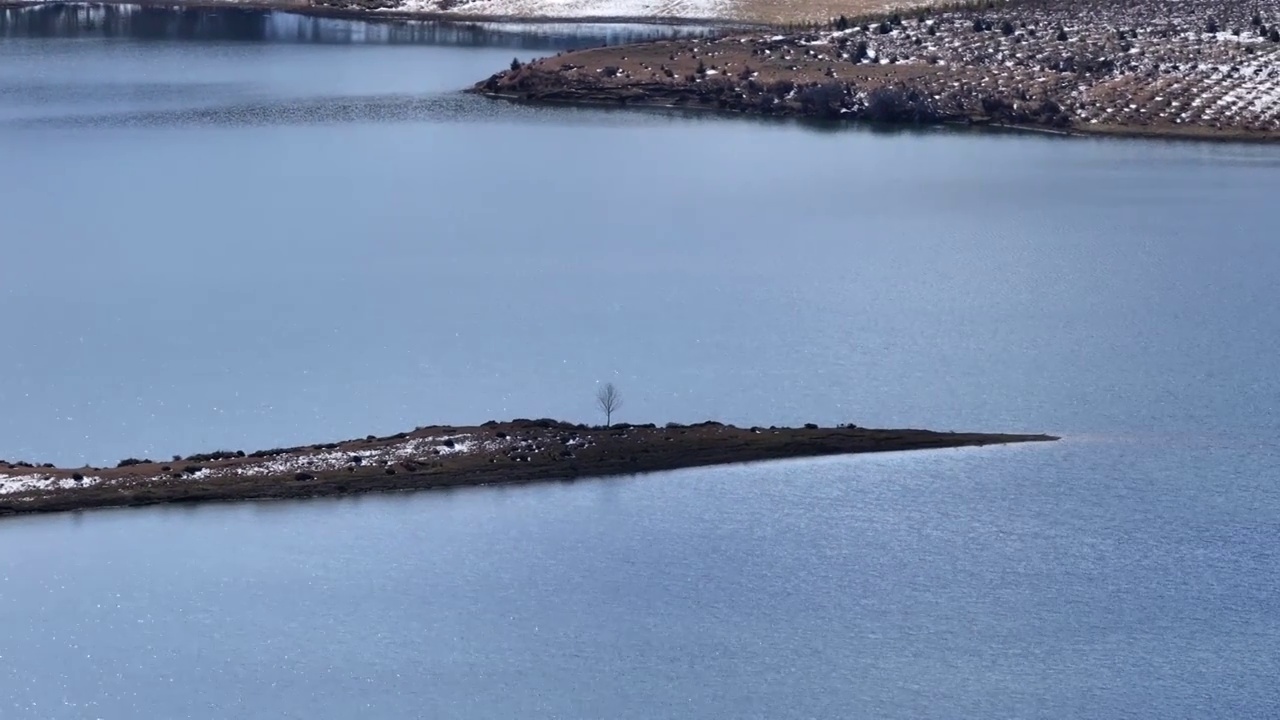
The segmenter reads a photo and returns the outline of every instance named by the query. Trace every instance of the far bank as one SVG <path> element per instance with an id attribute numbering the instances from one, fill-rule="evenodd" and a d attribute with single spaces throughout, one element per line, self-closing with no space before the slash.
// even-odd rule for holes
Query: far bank
<path id="1" fill-rule="evenodd" d="M 880 18 L 837 18 L 822 28 L 791 32 L 762 31 L 584 50 L 513 66 L 476 85 L 475 91 L 497 97 L 529 101 L 689 108 L 765 116 L 821 118 L 918 125 L 951 123 L 1029 128 L 1061 133 L 1272 142 L 1280 138 L 1280 2 L 1274 0 L 1248 7 L 1223 0 L 1197 5 L 1167 5 L 1146 1 L 1017 0 L 1006 4 L 935 11 L 894 12 Z"/>

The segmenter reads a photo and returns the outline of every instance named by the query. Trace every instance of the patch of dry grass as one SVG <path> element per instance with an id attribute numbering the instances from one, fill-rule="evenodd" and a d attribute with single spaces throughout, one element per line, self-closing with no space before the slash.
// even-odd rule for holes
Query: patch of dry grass
<path id="1" fill-rule="evenodd" d="M 865 16 L 939 5 L 935 0 L 744 0 L 737 0 L 734 11 L 734 19 L 756 23 L 783 25 L 798 23 L 823 22 L 843 15 L 849 17 Z"/>

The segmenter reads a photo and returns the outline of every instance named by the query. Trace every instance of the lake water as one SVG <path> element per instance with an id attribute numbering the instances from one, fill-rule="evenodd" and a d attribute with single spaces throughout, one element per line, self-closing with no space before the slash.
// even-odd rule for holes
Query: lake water
<path id="1" fill-rule="evenodd" d="M 625 394 L 624 421 L 832 422 L 1062 433 L 1054 445 L 827 459 L 678 472 L 623 480 L 299 502 L 95 512 L 0 521 L 0 717 L 597 718 L 1273 718 L 1280 714 L 1280 360 L 1274 191 L 1280 183 L 1280 148 L 927 131 L 893 132 L 671 114 L 515 106 L 457 93 L 518 57 L 645 36 L 646 28 L 533 28 L 355 24 L 251 13 L 91 12 L 63 10 L 0 11 L 0 312 L 0 458 L 107 465 L 122 457 L 271 446 L 525 415 L 592 421 L 594 384 L 613 380 Z"/>

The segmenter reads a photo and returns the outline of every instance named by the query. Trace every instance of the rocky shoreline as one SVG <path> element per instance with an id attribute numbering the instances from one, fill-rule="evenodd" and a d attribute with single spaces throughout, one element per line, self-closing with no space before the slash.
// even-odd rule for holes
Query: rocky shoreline
<path id="1" fill-rule="evenodd" d="M 473 91 L 496 97 L 528 101 L 692 108 L 765 116 L 834 119 L 917 125 L 952 123 L 1021 127 L 1068 133 L 1270 141 L 1280 140 L 1280 0 L 1245 4 L 1234 0 L 1152 2 L 1145 0 L 1016 0 L 1007 4 L 856 19 L 839 18 L 824 28 L 791 33 L 759 32 L 729 34 L 718 38 L 673 40 L 573 52 L 513 66 L 476 85 Z"/>
<path id="2" fill-rule="evenodd" d="M 1054 436 L 1036 434 L 944 433 L 915 429 L 879 430 L 852 427 L 742 428 L 716 423 L 591 427 L 549 420 L 516 420 L 473 427 L 424 427 L 390 436 L 252 452 L 224 451 L 160 460 L 128 458 L 113 468 L 61 468 L 24 462 L 0 461 L 0 515 L 187 502 L 298 498 L 478 485 L 523 483 L 624 475 L 712 465 L 841 454 L 947 448 L 1057 440 Z"/>

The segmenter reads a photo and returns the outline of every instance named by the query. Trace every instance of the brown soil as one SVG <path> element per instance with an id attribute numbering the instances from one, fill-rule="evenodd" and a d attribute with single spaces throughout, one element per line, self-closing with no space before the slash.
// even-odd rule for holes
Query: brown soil
<path id="1" fill-rule="evenodd" d="M 473 485 L 528 482 L 622 475 L 710 465 L 838 454 L 972 446 L 1056 440 L 1046 435 L 943 433 L 920 430 L 877 430 L 857 428 L 738 428 L 717 423 L 666 427 L 618 425 L 606 430 L 546 420 L 519 420 L 468 428 L 430 427 L 392 436 L 250 453 L 227 453 L 162 462 L 144 462 L 110 470 L 41 468 L 0 463 L 0 476 L 33 475 L 78 486 L 0 495 L 0 515 L 175 502 L 294 498 Z"/>

